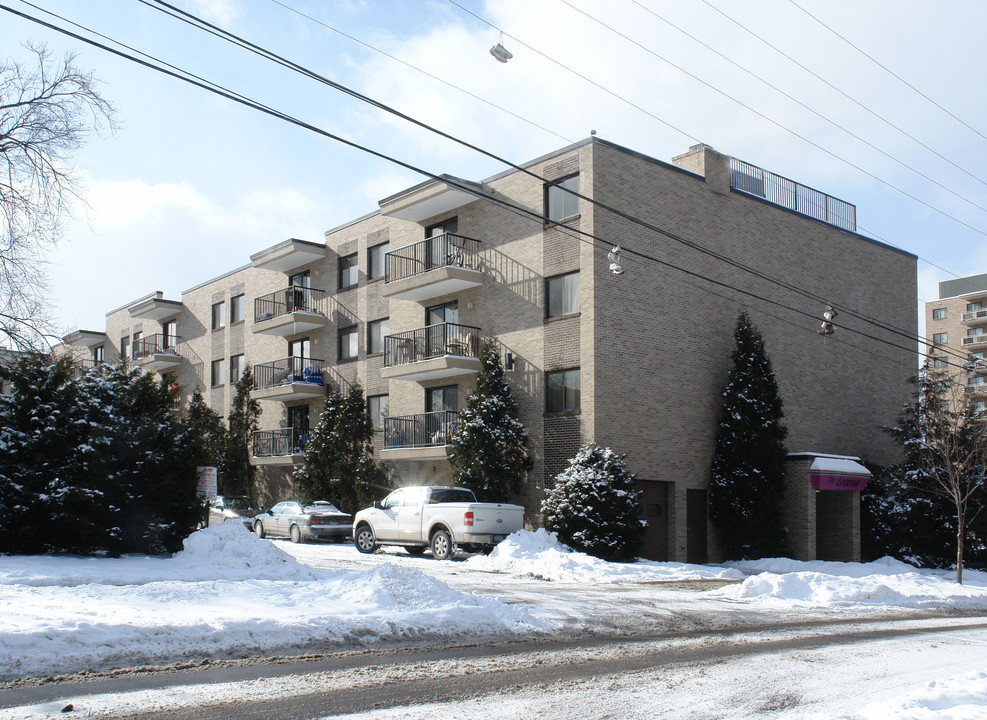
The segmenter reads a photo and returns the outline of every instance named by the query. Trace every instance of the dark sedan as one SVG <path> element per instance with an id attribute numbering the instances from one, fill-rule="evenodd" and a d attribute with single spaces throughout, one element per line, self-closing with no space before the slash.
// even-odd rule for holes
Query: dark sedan
<path id="1" fill-rule="evenodd" d="M 349 537 L 352 530 L 352 516 L 341 511 L 329 502 L 319 501 L 306 505 L 296 501 L 285 501 L 277 504 L 268 511 L 255 516 L 253 523 L 253 530 L 258 537 L 275 536 L 287 537 L 296 543 L 315 538 L 330 539 L 340 542 Z"/>

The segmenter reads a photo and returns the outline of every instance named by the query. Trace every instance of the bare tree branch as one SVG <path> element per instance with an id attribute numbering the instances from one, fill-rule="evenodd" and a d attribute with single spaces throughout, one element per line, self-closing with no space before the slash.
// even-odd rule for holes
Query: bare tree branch
<path id="1" fill-rule="evenodd" d="M 113 129 L 115 108 L 100 95 L 94 74 L 77 69 L 72 53 L 57 62 L 45 46 L 26 46 L 35 59 L 31 68 L 12 60 L 0 65 L 0 345 L 8 344 L 20 349 L 46 349 L 52 334 L 52 318 L 44 256 L 62 239 L 63 223 L 74 202 L 86 203 L 81 195 L 78 177 L 68 162 L 93 134 L 104 128 Z"/>

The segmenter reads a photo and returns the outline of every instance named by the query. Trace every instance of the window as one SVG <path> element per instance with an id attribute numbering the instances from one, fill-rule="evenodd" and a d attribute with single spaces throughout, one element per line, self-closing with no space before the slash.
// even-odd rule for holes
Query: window
<path id="1" fill-rule="evenodd" d="M 947 359 L 938 357 L 933 357 L 933 367 L 937 368 L 948 367 L 949 364 Z"/>
<path id="2" fill-rule="evenodd" d="M 129 357 L 130 340 L 128 336 L 123 336 L 120 341 L 120 358 L 125 359 Z"/>
<path id="3" fill-rule="evenodd" d="M 352 287 L 358 284 L 359 275 L 358 268 L 358 258 L 356 253 L 351 255 L 339 258 L 339 288 L 342 289 Z"/>
<path id="4" fill-rule="evenodd" d="M 967 330 L 967 337 L 974 337 L 979 336 L 984 334 L 984 327 L 978 327 L 976 328 L 972 328 Z M 945 335 L 945 333 L 942 334 Z"/>
<path id="5" fill-rule="evenodd" d="M 217 330 L 223 328 L 225 325 L 225 302 L 220 302 L 212 305 L 212 330 Z"/>
<path id="6" fill-rule="evenodd" d="M 933 342 L 936 344 L 946 344 L 948 341 L 948 333 L 942 332 L 944 333 L 935 333 L 933 336 Z"/>
<path id="7" fill-rule="evenodd" d="M 975 363 L 984 359 L 984 352 L 976 352 L 968 354 L 968 360 Z"/>
<path id="8" fill-rule="evenodd" d="M 239 354 L 230 357 L 230 383 L 234 384 L 239 381 L 243 374 L 245 369 L 244 354 Z"/>
<path id="9" fill-rule="evenodd" d="M 444 323 L 458 323 L 458 300 L 440 305 L 433 306 L 426 308 L 426 325 L 434 325 Z"/>
<path id="10" fill-rule="evenodd" d="M 242 293 L 238 295 L 233 296 L 230 301 L 230 325 L 244 321 L 245 317 L 245 297 Z"/>
<path id="11" fill-rule="evenodd" d="M 357 359 L 358 355 L 358 330 L 357 326 L 350 326 L 352 327 L 340 329 L 338 337 L 338 361 L 343 362 Z"/>
<path id="12" fill-rule="evenodd" d="M 948 308 L 933 308 L 932 319 L 937 320 L 946 319 L 948 316 Z"/>
<path id="13" fill-rule="evenodd" d="M 566 370 L 546 373 L 546 412 L 564 412 L 580 410 L 580 369 Z"/>
<path id="14" fill-rule="evenodd" d="M 425 406 L 426 412 L 451 411 L 458 411 L 458 385 L 451 385 L 434 388 L 430 388 L 426 390 Z"/>
<path id="15" fill-rule="evenodd" d="M 177 330 L 177 322 L 173 320 L 162 323 L 162 349 L 175 349 L 178 343 Z"/>
<path id="16" fill-rule="evenodd" d="M 224 359 L 213 360 L 211 364 L 211 386 L 214 387 L 223 385 L 225 380 L 225 363 Z"/>
<path id="17" fill-rule="evenodd" d="M 306 358 L 310 358 L 310 338 L 301 338 L 301 339 L 290 341 L 288 343 L 288 357 Z"/>
<path id="18" fill-rule="evenodd" d="M 547 282 L 547 317 L 554 317 L 578 313 L 580 309 L 579 296 L 579 271 L 549 278 Z"/>
<path id="19" fill-rule="evenodd" d="M 95 364 L 101 363 L 105 362 L 104 349 L 103 345 L 99 345 L 92 348 L 92 358 Z"/>
<path id="20" fill-rule="evenodd" d="M 987 411 L 987 401 L 979 400 L 974 402 L 974 412 L 981 413 Z"/>
<path id="21" fill-rule="evenodd" d="M 388 415 L 389 399 L 389 395 L 368 396 L 368 414 L 370 415 L 374 428 L 382 428 L 384 424 L 384 418 Z"/>
<path id="22" fill-rule="evenodd" d="M 560 180 L 557 184 L 545 184 L 545 213 L 549 221 L 558 221 L 578 214 L 579 210 L 578 199 L 572 192 L 579 192 L 579 176 L 576 174 Z"/>
<path id="23" fill-rule="evenodd" d="M 367 350 L 368 354 L 384 353 L 384 338 L 389 332 L 389 318 L 385 318 L 368 323 L 368 346 Z"/>
<path id="24" fill-rule="evenodd" d="M 966 307 L 967 312 L 975 312 L 979 310 L 983 309 L 983 303 L 979 301 L 977 302 L 968 303 Z"/>
<path id="25" fill-rule="evenodd" d="M 368 279 L 371 280 L 384 277 L 386 269 L 386 255 L 389 251 L 389 242 L 374 246 L 368 249 Z"/>
<path id="26" fill-rule="evenodd" d="M 143 356 L 144 352 L 144 348 L 143 335 L 142 331 L 138 331 L 132 334 L 131 350 L 133 359 Z"/>

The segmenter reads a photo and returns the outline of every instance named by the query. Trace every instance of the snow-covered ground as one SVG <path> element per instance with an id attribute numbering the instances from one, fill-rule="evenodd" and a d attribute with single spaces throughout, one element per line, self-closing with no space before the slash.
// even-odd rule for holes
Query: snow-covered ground
<path id="1" fill-rule="evenodd" d="M 711 590 L 677 591 L 680 608 L 717 613 L 835 611 L 862 616 L 902 609 L 987 611 L 987 573 L 966 571 L 963 586 L 955 585 L 952 572 L 922 570 L 888 559 L 869 564 L 802 562 L 779 559 L 733 564 L 723 567 L 647 562 L 612 564 L 569 551 L 545 531 L 517 533 L 490 554 L 448 564 L 409 556 L 398 550 L 363 557 L 350 545 L 296 545 L 257 539 L 240 524 L 230 523 L 192 534 L 183 551 L 170 558 L 131 557 L 114 559 L 42 556 L 0 558 L 0 680 L 207 657 L 242 656 L 310 647 L 380 645 L 421 639 L 466 640 L 559 634 L 588 626 L 578 620 L 590 611 L 603 615 L 621 612 L 607 593 L 627 589 L 645 603 L 661 605 L 660 583 L 681 582 L 719 586 Z M 987 678 L 981 662 L 965 664 L 967 673 L 927 678 L 934 683 L 840 717 L 948 718 L 987 717 Z M 479 708 L 457 704 L 420 709 L 423 717 L 460 717 Z M 573 595 L 525 592 L 523 582 L 573 586 Z M 47 717 L 52 708 L 0 709 L 0 718 Z M 950 652 L 961 657 L 987 658 L 987 646 L 976 643 Z M 511 698 L 515 711 L 502 716 L 531 716 L 522 693 Z M 410 717 L 378 710 L 372 717 Z"/>

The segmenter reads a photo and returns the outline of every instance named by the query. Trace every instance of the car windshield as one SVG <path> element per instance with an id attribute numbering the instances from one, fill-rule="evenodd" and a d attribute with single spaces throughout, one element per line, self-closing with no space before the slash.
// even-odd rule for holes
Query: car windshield
<path id="1" fill-rule="evenodd" d="M 476 501 L 472 491 L 462 488 L 433 488 L 429 498 L 429 504 L 450 503 L 471 503 Z"/>
<path id="2" fill-rule="evenodd" d="M 323 501 L 316 501 L 316 502 L 306 507 L 304 511 L 308 512 L 338 513 L 342 512 L 331 503 Z"/>
<path id="3" fill-rule="evenodd" d="M 259 510 L 259 507 L 251 499 L 244 497 L 231 497 L 225 499 L 225 504 L 228 509 L 240 511 L 247 510 Z"/>

